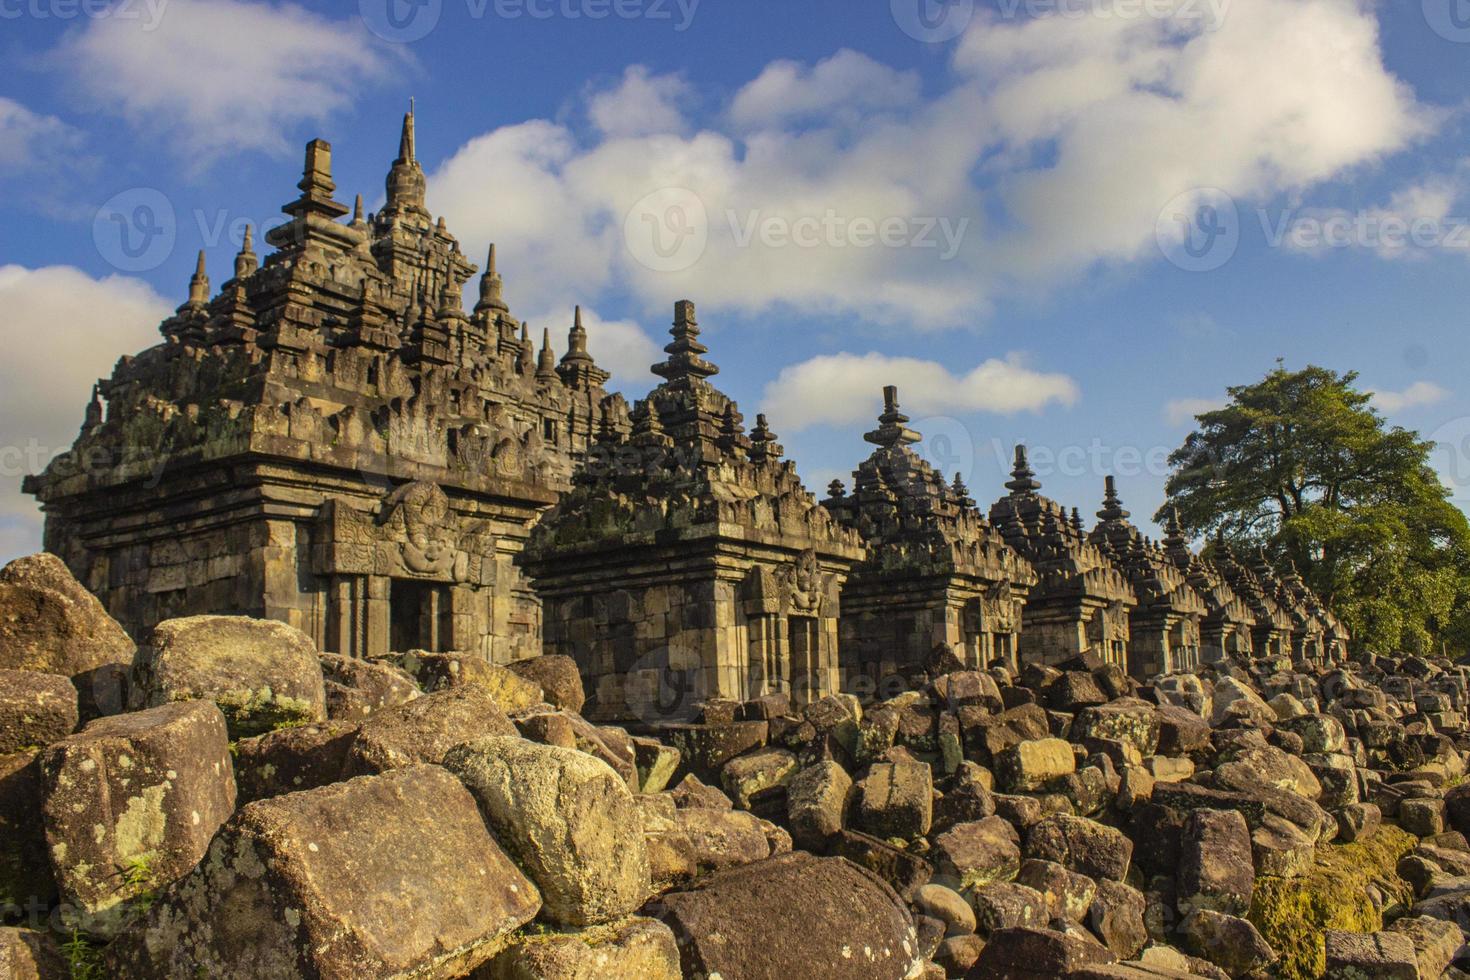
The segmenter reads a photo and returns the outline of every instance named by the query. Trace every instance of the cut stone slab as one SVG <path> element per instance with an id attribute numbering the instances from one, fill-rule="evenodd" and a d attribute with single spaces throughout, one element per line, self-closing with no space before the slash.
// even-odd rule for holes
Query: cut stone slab
<path id="1" fill-rule="evenodd" d="M 557 925 L 592 926 L 624 917 L 643 903 L 651 892 L 650 867 L 642 832 L 642 817 L 624 781 L 610 767 L 585 753 L 509 737 L 488 737 L 458 747 L 448 752 L 443 764 L 469 787 L 494 835 L 539 886 L 543 900 L 542 916 Z"/>
<path id="2" fill-rule="evenodd" d="M 648 737 L 635 737 L 633 740 L 639 792 L 646 794 L 662 792 L 669 784 L 679 767 L 681 759 L 679 750 Z"/>
<path id="3" fill-rule="evenodd" d="M 864 831 L 878 837 L 913 840 L 926 834 L 931 827 L 933 815 L 933 793 L 932 770 L 927 764 L 915 760 L 871 765 L 868 775 L 857 784 L 856 822 Z"/>
<path id="4" fill-rule="evenodd" d="M 110 665 L 130 665 L 136 646 L 119 624 L 108 615 L 101 602 L 75 579 L 60 558 L 47 552 L 16 559 L 0 570 L 0 668 L 40 671 L 72 677 Z"/>
<path id="5" fill-rule="evenodd" d="M 510 663 L 508 669 L 538 685 L 541 689 L 545 700 L 556 708 L 574 713 L 580 713 L 585 703 L 585 692 L 577 664 L 573 658 L 562 655 L 544 655 Z"/>
<path id="6" fill-rule="evenodd" d="M 1326 970 L 1324 977 L 1329 980 L 1419 980 L 1418 964 L 1414 944 L 1407 935 L 1391 932 L 1365 934 L 1333 930 L 1324 932 Z"/>
<path id="7" fill-rule="evenodd" d="M 1180 931 L 1188 948 L 1195 954 L 1224 970 L 1232 976 L 1239 976 L 1265 967 L 1276 959 L 1277 954 L 1248 920 L 1206 908 L 1198 908 L 1188 914 L 1181 924 Z"/>
<path id="8" fill-rule="evenodd" d="M 1457 923 L 1423 916 L 1399 918 L 1389 927 L 1388 932 L 1404 934 L 1413 944 L 1420 978 L 1436 978 L 1442 976 L 1464 944 L 1464 937 Z"/>
<path id="9" fill-rule="evenodd" d="M 473 685 L 483 690 L 508 714 L 529 709 L 542 702 L 544 697 L 540 684 L 505 667 L 490 664 L 481 657 L 462 652 L 434 653 L 415 651 L 402 656 L 402 667 L 414 677 L 426 693 Z"/>
<path id="10" fill-rule="evenodd" d="M 1070 735 L 1073 741 L 1081 742 L 1085 739 L 1116 740 L 1132 746 L 1142 758 L 1153 755 L 1158 747 L 1160 735 L 1160 722 L 1156 707 L 1136 698 L 1122 698 L 1107 704 L 1087 706 L 1078 713 Z"/>
<path id="11" fill-rule="evenodd" d="M 102 937 L 113 935 L 130 913 L 129 901 L 152 893 L 189 872 L 203 856 L 215 832 L 235 811 L 236 791 L 224 716 L 212 702 L 196 700 L 100 719 L 46 749 L 40 757 L 41 813 L 52 864 L 62 898 L 81 912 L 76 927 Z"/>
<path id="12" fill-rule="evenodd" d="M 946 926 L 945 935 L 949 936 L 975 933 L 976 923 L 974 911 L 961 894 L 953 889 L 937 883 L 931 883 L 920 887 L 915 894 L 914 903 L 919 912 L 943 922 Z"/>
<path id="13" fill-rule="evenodd" d="M 283 729 L 252 738 L 239 740 L 234 747 L 234 768 L 240 804 L 292 792 L 320 787 L 343 779 L 347 764 L 348 753 L 357 735 L 358 726 L 342 722 L 327 722 Z"/>
<path id="14" fill-rule="evenodd" d="M 1191 812 L 1186 820 L 1181 840 L 1181 854 L 1177 885 L 1179 910 L 1184 915 L 1195 909 L 1208 909 L 1229 914 L 1243 914 L 1249 906 L 1255 879 L 1251 834 L 1244 818 L 1236 811 L 1201 809 Z"/>
<path id="15" fill-rule="evenodd" d="M 915 929 L 908 909 L 888 885 L 873 874 L 841 858 L 819 858 L 801 851 L 701 878 L 689 890 L 666 893 L 652 908 L 673 930 L 679 942 L 684 975 L 759 980 L 790 980 L 795 977 L 820 977 L 826 980 L 895 980 L 918 975 L 920 964 Z"/>
<path id="16" fill-rule="evenodd" d="M 968 896 L 975 911 L 977 933 L 988 936 L 1001 929 L 1020 927 L 1042 927 L 1050 920 L 1047 898 L 1034 888 L 1017 882 L 997 882 L 975 888 Z"/>
<path id="17" fill-rule="evenodd" d="M 111 968 L 126 976 L 206 976 L 223 980 L 282 980 L 305 976 L 333 980 L 366 977 L 409 977 L 437 980 L 463 976 L 498 951 L 510 933 L 532 919 L 541 905 L 536 886 L 522 874 L 492 838 L 470 793 L 449 773 L 436 766 L 415 766 L 258 802 L 243 807 L 218 834 L 201 866 L 163 895 L 144 923 L 106 950 Z"/>
<path id="18" fill-rule="evenodd" d="M 74 732 L 79 722 L 78 692 L 69 677 L 35 671 L 0 670 L 0 755 L 41 748 Z"/>
<path id="19" fill-rule="evenodd" d="M 1014 879 L 1020 867 L 1021 855 L 1014 829 L 998 815 L 979 820 L 957 824 L 934 839 L 931 855 L 936 875 L 941 882 L 960 891 Z"/>
<path id="20" fill-rule="evenodd" d="M 164 621 L 155 627 L 148 644 L 140 648 L 134 664 L 133 703 L 138 707 L 154 707 L 176 701 L 199 699 L 214 701 L 226 717 L 232 738 L 250 737 L 284 725 L 324 721 L 326 717 L 324 677 L 314 644 L 302 631 L 283 623 L 238 616 L 194 616 Z"/>
<path id="21" fill-rule="evenodd" d="M 999 930 L 992 934 L 967 977 L 980 980 L 1047 980 L 1070 975 L 1089 965 L 1113 963 L 1118 957 L 1093 939 L 1045 928 L 1016 927 Z"/>
<path id="22" fill-rule="evenodd" d="M 1026 856 L 1057 862 L 1070 870 L 1099 879 L 1122 880 L 1127 872 L 1133 852 L 1133 842 L 1119 830 L 1090 819 L 1064 814 L 1055 814 L 1042 819 L 1029 830 L 1026 845 Z"/>
<path id="23" fill-rule="evenodd" d="M 735 758 L 726 764 L 721 774 L 722 785 L 734 804 L 739 808 L 749 810 L 774 798 L 779 803 L 786 790 L 786 784 L 796 773 L 799 767 L 796 756 L 787 750 L 774 747 L 765 747 Z"/>
<path id="24" fill-rule="evenodd" d="M 436 692 L 384 711 L 363 723 L 348 752 L 347 775 L 364 775 L 384 772 L 394 768 L 421 763 L 438 764 L 450 749 L 459 744 L 484 736 L 517 736 L 516 728 L 489 693 L 476 686 L 459 686 Z"/>
<path id="25" fill-rule="evenodd" d="M 1008 792 L 1034 792 L 1045 787 L 1050 781 L 1074 772 L 1076 767 L 1075 758 L 1071 744 L 1059 738 L 1040 738 L 1021 742 L 995 756 L 995 774 L 1000 786 Z"/>
<path id="26" fill-rule="evenodd" d="M 1091 878 L 1074 872 L 1055 862 L 1028 858 L 1022 864 L 1017 881 L 1037 890 L 1046 898 L 1050 920 L 1054 923 L 1058 920 L 1081 923 L 1096 897 L 1097 885 Z"/>
<path id="27" fill-rule="evenodd" d="M 1088 911 L 1087 924 L 1098 938 L 1121 959 L 1127 960 L 1135 957 L 1148 941 L 1148 934 L 1144 919 L 1146 899 L 1140 891 L 1124 883 L 1107 879 L 1097 881 L 1097 893 Z"/>
<path id="28" fill-rule="evenodd" d="M 632 917 L 618 922 L 574 931 L 520 936 L 474 974 L 473 980 L 682 980 L 678 947 L 672 931 L 661 922 L 650 918 Z"/>
<path id="29" fill-rule="evenodd" d="M 383 710 L 417 698 L 421 693 L 415 680 L 405 672 L 393 665 L 332 654 L 318 654 L 326 684 L 326 703 L 328 717 L 333 720 L 360 722 Z"/>
<path id="30" fill-rule="evenodd" d="M 763 860 L 771 855 L 771 844 L 760 819 L 753 814 L 743 811 L 698 807 L 676 809 L 675 826 L 690 842 L 696 866 L 702 872 L 718 870 Z"/>
<path id="31" fill-rule="evenodd" d="M 799 771 L 787 782 L 787 823 L 796 845 L 804 849 L 818 851 L 823 849 L 828 839 L 843 829 L 845 816 L 854 785 L 845 769 L 833 760 L 824 760 Z"/>

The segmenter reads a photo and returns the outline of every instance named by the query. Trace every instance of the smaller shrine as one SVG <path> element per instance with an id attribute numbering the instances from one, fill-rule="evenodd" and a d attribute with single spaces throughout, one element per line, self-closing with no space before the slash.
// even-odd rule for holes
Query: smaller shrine
<path id="1" fill-rule="evenodd" d="M 1231 588 L 1222 572 L 1213 561 L 1191 551 L 1175 510 L 1171 507 L 1165 529 L 1164 549 L 1167 556 L 1205 603 L 1206 611 L 1200 622 L 1200 661 L 1216 662 L 1227 656 L 1249 657 L 1252 650 L 1251 632 L 1256 623 L 1255 616 L 1251 609 Z"/>

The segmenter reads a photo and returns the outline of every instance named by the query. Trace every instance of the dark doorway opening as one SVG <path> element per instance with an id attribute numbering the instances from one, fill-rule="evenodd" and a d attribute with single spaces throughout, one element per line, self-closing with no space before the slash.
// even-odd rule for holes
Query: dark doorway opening
<path id="1" fill-rule="evenodd" d="M 401 580 L 392 580 L 390 590 L 390 629 L 391 651 L 396 652 L 406 652 L 412 650 L 430 650 L 431 646 L 428 628 L 434 585 L 430 583 Z"/>

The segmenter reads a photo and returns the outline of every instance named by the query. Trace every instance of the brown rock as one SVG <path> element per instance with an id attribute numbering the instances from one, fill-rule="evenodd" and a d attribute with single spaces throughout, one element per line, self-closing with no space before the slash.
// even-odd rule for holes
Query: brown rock
<path id="1" fill-rule="evenodd" d="M 28 929 L 0 928 L 0 976 L 7 980 L 69 980 L 76 975 L 64 958 L 52 934 Z"/>
<path id="2" fill-rule="evenodd" d="M 324 677 L 313 642 L 304 633 L 284 623 L 238 616 L 195 616 L 163 621 L 154 630 L 147 646 L 141 647 L 134 663 L 132 702 L 137 707 L 154 707 L 176 701 L 199 699 L 214 701 L 225 715 L 233 738 L 257 735 L 285 724 L 318 722 L 326 719 Z"/>
<path id="3" fill-rule="evenodd" d="M 914 761 L 903 761 L 894 763 L 879 763 L 872 766 L 867 776 L 858 783 L 855 815 L 860 828 L 878 837 L 912 840 L 927 834 L 932 823 L 933 805 L 932 771 L 927 764 Z"/>
<path id="4" fill-rule="evenodd" d="M 1236 811 L 1201 809 L 1192 812 L 1186 820 L 1181 841 L 1181 856 L 1178 874 L 1178 908 L 1184 915 L 1194 909 L 1209 909 L 1230 914 L 1243 914 L 1248 907 L 1253 890 L 1255 874 L 1250 832 L 1243 817 Z"/>
<path id="5" fill-rule="evenodd" d="M 556 708 L 574 713 L 580 713 L 585 702 L 585 694 L 580 674 L 575 660 L 568 656 L 556 655 L 545 655 L 509 663 L 508 669 L 540 686 L 545 700 Z"/>
<path id="6" fill-rule="evenodd" d="M 702 878 L 690 890 L 667 893 L 655 906 L 656 914 L 672 927 L 679 942 L 684 975 L 720 976 L 745 980 L 790 980 L 794 977 L 819 977 L 830 980 L 899 980 L 918 971 L 917 940 L 909 912 L 894 892 L 876 876 L 840 858 L 818 858 L 800 851 Z"/>
<path id="7" fill-rule="evenodd" d="M 1442 976 L 1463 945 L 1464 937 L 1457 923 L 1423 916 L 1398 918 L 1389 928 L 1389 932 L 1402 934 L 1408 937 L 1414 948 L 1419 978 L 1436 978 Z"/>
<path id="8" fill-rule="evenodd" d="M 0 668 L 30 670 L 73 677 L 112 664 L 131 664 L 136 646 L 120 626 L 109 616 L 99 600 L 79 584 L 59 558 L 46 552 L 13 560 L 0 571 Z"/>
<path id="9" fill-rule="evenodd" d="M 544 919 L 569 927 L 599 924 L 629 915 L 651 892 L 649 864 L 643 837 L 643 820 L 625 782 L 609 767 L 585 753 L 526 741 L 517 737 L 487 737 L 454 748 L 442 763 L 469 788 L 494 835 L 541 889 Z"/>
<path id="10" fill-rule="evenodd" d="M 826 760 L 803 769 L 791 778 L 787 785 L 787 822 L 795 843 L 804 849 L 821 850 L 829 838 L 843 829 L 845 815 L 852 793 L 852 779 L 836 761 Z"/>
<path id="11" fill-rule="evenodd" d="M 967 975 L 968 980 L 1047 980 L 1068 975 L 1089 965 L 1116 962 L 1116 956 L 1094 940 L 1045 928 L 1017 927 L 999 930 L 991 935 L 983 951 Z"/>
<path id="12" fill-rule="evenodd" d="M 1195 908 L 1181 923 L 1180 932 L 1191 951 L 1235 977 L 1267 966 L 1276 959 L 1276 953 L 1249 921 L 1235 916 L 1204 908 Z"/>
<path id="13" fill-rule="evenodd" d="M 1001 929 L 1020 927 L 1043 927 L 1050 919 L 1047 897 L 1036 889 L 1018 882 L 997 882 L 975 888 L 970 894 L 970 900 L 976 914 L 977 932 L 986 937 Z"/>
<path id="14" fill-rule="evenodd" d="M 879 839 L 853 830 L 842 830 L 828 842 L 828 854 L 845 858 L 877 875 L 890 885 L 905 901 L 911 901 L 919 888 L 931 880 L 934 872 L 933 866 L 924 858 Z"/>
<path id="15" fill-rule="evenodd" d="M 234 811 L 236 795 L 224 716 L 210 701 L 188 701 L 93 721 L 80 732 L 52 745 L 40 755 L 42 819 L 61 897 L 81 910 L 80 929 L 103 936 L 113 935 L 129 914 L 129 901 L 148 895 L 190 871 L 204 854 L 215 831 Z"/>
<path id="16" fill-rule="evenodd" d="M 1104 879 L 1097 882 L 1097 893 L 1088 912 L 1087 924 L 1104 944 L 1121 959 L 1133 959 L 1149 939 L 1144 920 L 1146 900 L 1143 894 L 1133 887 L 1118 881 Z"/>
<path id="17" fill-rule="evenodd" d="M 995 774 L 999 784 L 1009 792 L 1033 792 L 1041 789 L 1054 779 L 1075 772 L 1076 764 L 1071 745 L 1062 739 L 1047 737 L 1022 742 L 998 754 L 995 758 Z"/>
<path id="18" fill-rule="evenodd" d="M 998 815 L 982 820 L 957 824 L 934 839 L 931 857 L 938 878 L 946 884 L 961 891 L 1015 878 L 1021 862 L 1021 854 L 1015 830 Z"/>
<path id="19" fill-rule="evenodd" d="M 1090 819 L 1063 814 L 1056 814 L 1045 818 L 1030 829 L 1026 844 L 1026 855 L 1059 863 L 1071 870 L 1096 878 L 1123 879 L 1131 861 L 1133 842 L 1120 831 Z"/>
<path id="20" fill-rule="evenodd" d="M 771 845 L 759 818 L 746 811 L 701 808 L 678 808 L 675 817 L 676 826 L 690 841 L 697 867 L 702 872 L 724 869 L 764 859 L 771 855 Z"/>
<path id="21" fill-rule="evenodd" d="M 71 680 L 64 676 L 33 671 L 0 670 L 0 755 L 43 747 L 72 733 L 79 723 L 78 693 Z"/>
<path id="22" fill-rule="evenodd" d="M 517 736 L 516 729 L 489 693 L 477 686 L 459 686 L 439 691 L 383 711 L 363 724 L 348 751 L 347 775 L 372 774 L 419 763 L 439 763 L 453 746 L 480 737 L 494 735 Z"/>
<path id="23" fill-rule="evenodd" d="M 452 775 L 435 766 L 412 766 L 259 802 L 243 807 L 219 833 L 199 867 L 162 897 L 143 925 L 107 950 L 111 967 L 125 975 L 267 980 L 409 976 L 435 980 L 462 976 L 498 950 L 502 938 L 534 917 L 541 903 L 537 889 L 502 852 L 488 832 L 471 795 Z M 417 818 L 432 814 L 432 832 Z"/>
<path id="24" fill-rule="evenodd" d="M 762 813 L 773 804 L 784 811 L 787 784 L 798 771 L 796 755 L 784 749 L 768 746 L 735 758 L 726 764 L 721 774 L 722 786 L 738 808 L 750 810 L 760 809 Z"/>
<path id="25" fill-rule="evenodd" d="M 240 804 L 301 790 L 317 788 L 344 779 L 349 751 L 358 731 L 357 726 L 340 722 L 326 723 L 287 728 L 239 741 L 234 746 L 234 770 Z"/>
<path id="26" fill-rule="evenodd" d="M 324 653 L 318 655 L 326 683 L 326 702 L 328 719 L 360 723 L 383 709 L 405 703 L 420 696 L 418 685 L 409 674 L 389 664 Z"/>
<path id="27" fill-rule="evenodd" d="M 1369 977 L 1379 980 L 1419 980 L 1420 976 L 1414 945 L 1407 935 L 1391 932 L 1364 934 L 1327 929 L 1323 935 L 1325 951 L 1326 970 L 1323 976 L 1328 980 L 1362 980 Z"/>
<path id="28" fill-rule="evenodd" d="M 414 651 L 402 656 L 402 667 L 414 677 L 425 692 L 434 692 L 466 686 L 478 687 L 491 697 L 505 713 L 509 714 L 531 708 L 543 701 L 543 692 L 537 683 L 507 668 L 490 664 L 480 656 L 461 652 L 437 653 Z"/>
<path id="29" fill-rule="evenodd" d="M 571 932 L 521 935 L 472 975 L 472 980 L 681 980 L 679 952 L 673 932 L 660 921 L 639 917 L 631 917 L 621 921 Z"/>
<path id="30" fill-rule="evenodd" d="M 1096 884 L 1091 878 L 1071 871 L 1055 862 L 1027 858 L 1022 864 L 1017 881 L 1036 890 L 1046 898 L 1049 921 L 1063 920 L 1080 923 L 1086 915 L 1096 895 Z"/>

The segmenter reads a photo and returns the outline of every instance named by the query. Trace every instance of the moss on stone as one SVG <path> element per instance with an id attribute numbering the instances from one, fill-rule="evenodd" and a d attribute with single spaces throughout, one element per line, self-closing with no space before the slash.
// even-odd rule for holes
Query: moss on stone
<path id="1" fill-rule="evenodd" d="M 1389 903 L 1412 901 L 1408 884 L 1397 877 L 1395 868 L 1399 858 L 1412 849 L 1417 839 L 1396 827 L 1383 826 L 1367 840 L 1343 845 L 1319 845 L 1313 865 L 1306 874 L 1293 878 L 1262 876 L 1257 879 L 1248 917 L 1280 956 L 1271 972 L 1284 980 L 1308 980 L 1322 975 L 1326 966 L 1322 932 L 1329 929 L 1368 933 L 1383 928 L 1383 916 L 1368 896 L 1368 885 L 1376 885 Z"/>

